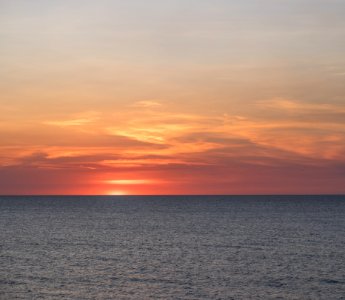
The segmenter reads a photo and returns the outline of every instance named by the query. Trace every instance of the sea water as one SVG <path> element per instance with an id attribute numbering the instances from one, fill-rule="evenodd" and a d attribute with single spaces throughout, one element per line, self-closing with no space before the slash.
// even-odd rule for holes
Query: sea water
<path id="1" fill-rule="evenodd" d="M 0 299 L 208 299 L 345 299 L 345 196 L 218 196 L 94 197 L 82 197 L 42 196 L 38 197 L 0 197 Z"/>

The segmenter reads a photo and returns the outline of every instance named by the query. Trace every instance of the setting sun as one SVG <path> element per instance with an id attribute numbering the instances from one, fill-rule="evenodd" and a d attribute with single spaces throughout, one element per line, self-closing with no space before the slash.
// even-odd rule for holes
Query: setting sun
<path id="1" fill-rule="evenodd" d="M 128 195 L 128 193 L 124 191 L 116 190 L 112 190 L 114 191 L 107 192 L 106 195 L 120 196 L 127 195 Z"/>

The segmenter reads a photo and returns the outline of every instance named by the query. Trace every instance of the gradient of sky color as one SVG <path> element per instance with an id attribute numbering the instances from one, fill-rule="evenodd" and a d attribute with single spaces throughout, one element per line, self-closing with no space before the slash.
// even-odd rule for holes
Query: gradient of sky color
<path id="1" fill-rule="evenodd" d="M 0 194 L 252 194 L 345 193 L 345 0 L 134 0 L 120 1 L 116 0 L 0 0 Z"/>

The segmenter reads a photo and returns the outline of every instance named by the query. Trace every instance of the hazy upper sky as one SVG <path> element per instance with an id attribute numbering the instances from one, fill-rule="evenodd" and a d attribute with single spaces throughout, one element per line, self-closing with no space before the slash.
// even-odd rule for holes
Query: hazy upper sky
<path id="1" fill-rule="evenodd" d="M 119 1 L 115 0 L 0 0 L 0 194 L 170 194 L 337 193 L 345 193 L 345 2 L 341 0 L 136 0 Z"/>

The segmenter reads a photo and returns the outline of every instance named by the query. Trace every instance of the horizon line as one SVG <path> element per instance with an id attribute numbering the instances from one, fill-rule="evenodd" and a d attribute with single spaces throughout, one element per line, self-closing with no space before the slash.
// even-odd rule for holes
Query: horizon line
<path id="1" fill-rule="evenodd" d="M 163 197 L 171 197 L 194 196 L 204 196 L 202 197 L 209 196 L 345 196 L 345 193 L 327 193 L 323 194 L 305 193 L 299 194 L 135 194 L 117 195 L 95 194 L 0 194 L 0 197 L 45 197 L 49 196 L 54 197 Z"/>

